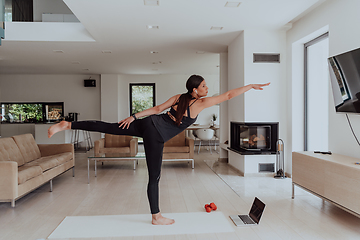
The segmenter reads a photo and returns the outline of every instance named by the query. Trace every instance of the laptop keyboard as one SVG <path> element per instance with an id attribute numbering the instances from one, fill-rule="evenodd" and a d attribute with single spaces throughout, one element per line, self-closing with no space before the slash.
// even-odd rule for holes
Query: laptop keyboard
<path id="1" fill-rule="evenodd" d="M 249 216 L 245 215 L 239 215 L 239 218 L 246 224 L 254 224 L 254 222 Z"/>

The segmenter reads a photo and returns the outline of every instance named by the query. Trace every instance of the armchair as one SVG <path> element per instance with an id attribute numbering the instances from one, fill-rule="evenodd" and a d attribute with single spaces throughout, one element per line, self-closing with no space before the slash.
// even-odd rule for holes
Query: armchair
<path id="1" fill-rule="evenodd" d="M 138 139 L 131 136 L 114 135 L 110 134 L 105 134 L 105 138 L 101 138 L 101 139 L 94 142 L 94 152 L 95 154 L 102 153 L 124 153 L 124 156 L 135 156 L 138 152 Z"/>
<path id="2" fill-rule="evenodd" d="M 192 168 L 194 168 L 194 139 L 187 137 L 185 137 L 185 131 L 184 131 L 179 134 L 168 141 L 164 144 L 163 155 L 163 161 L 192 161 Z"/>

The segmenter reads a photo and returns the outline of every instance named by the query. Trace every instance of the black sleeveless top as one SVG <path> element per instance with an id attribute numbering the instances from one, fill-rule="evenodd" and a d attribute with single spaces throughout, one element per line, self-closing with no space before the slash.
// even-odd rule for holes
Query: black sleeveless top
<path id="1" fill-rule="evenodd" d="M 192 104 L 188 106 L 187 111 L 187 115 L 189 116 L 183 116 L 183 117 L 179 126 L 176 125 L 174 120 L 168 115 L 169 111 L 172 116 L 176 116 L 176 110 L 172 107 L 178 104 L 178 102 L 177 102 L 172 106 L 168 112 L 162 114 L 156 115 L 152 115 L 150 116 L 154 125 L 165 142 L 169 140 L 184 130 L 196 121 L 197 117 L 193 118 L 190 117 L 190 106 L 196 102 L 198 100 L 195 100 Z"/>

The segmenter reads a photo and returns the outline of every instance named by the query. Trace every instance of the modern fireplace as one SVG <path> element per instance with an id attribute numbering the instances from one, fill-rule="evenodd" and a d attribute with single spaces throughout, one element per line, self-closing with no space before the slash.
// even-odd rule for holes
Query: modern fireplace
<path id="1" fill-rule="evenodd" d="M 258 154 L 276 154 L 276 143 L 278 139 L 278 127 L 279 123 L 277 122 L 231 122 L 231 128 L 230 145 L 229 149 L 237 152 L 243 155 Z"/>

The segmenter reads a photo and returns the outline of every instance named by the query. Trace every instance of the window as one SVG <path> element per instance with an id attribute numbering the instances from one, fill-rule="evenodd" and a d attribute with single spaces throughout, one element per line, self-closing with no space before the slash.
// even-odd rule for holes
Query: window
<path id="1" fill-rule="evenodd" d="M 50 122 L 54 122 L 63 119 L 64 115 L 64 102 L 38 102 L 36 103 L 1 103 L 0 119 L 4 122 L 25 122 L 29 123 Z"/>
<path id="2" fill-rule="evenodd" d="M 155 83 L 143 83 L 135 84 L 131 83 L 130 86 L 130 115 L 140 112 L 147 109 L 155 106 Z"/>
<path id="3" fill-rule="evenodd" d="M 329 44 L 328 33 L 327 33 L 305 44 L 305 105 L 305 110 L 304 114 L 305 118 L 304 133 L 304 151 L 311 151 L 317 150 L 322 151 L 328 151 L 328 137 L 329 115 L 328 109 L 329 109 L 328 93 L 329 89 L 328 68 L 328 64 L 327 59 L 329 55 Z"/>

